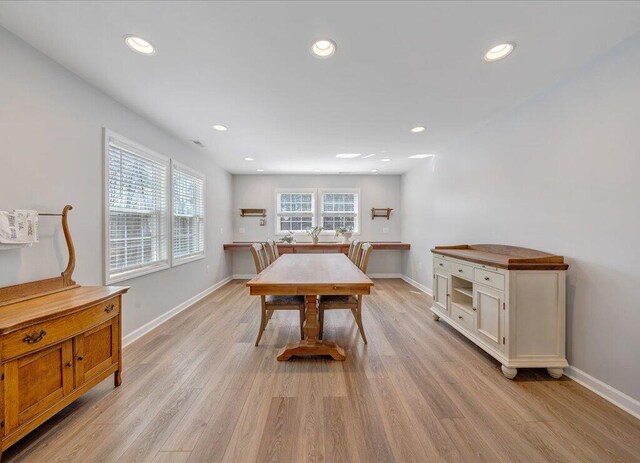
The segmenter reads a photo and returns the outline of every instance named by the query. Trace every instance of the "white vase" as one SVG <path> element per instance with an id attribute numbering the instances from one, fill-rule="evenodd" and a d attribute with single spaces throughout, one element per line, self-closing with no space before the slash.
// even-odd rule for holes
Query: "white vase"
<path id="1" fill-rule="evenodd" d="M 345 243 L 349 243 L 349 241 L 352 236 L 352 232 L 343 232 L 341 236 L 342 241 L 340 242 L 347 244 Z"/>
<path id="2" fill-rule="evenodd" d="M 314 244 L 318 244 L 318 236 L 311 236 L 312 242 Z"/>

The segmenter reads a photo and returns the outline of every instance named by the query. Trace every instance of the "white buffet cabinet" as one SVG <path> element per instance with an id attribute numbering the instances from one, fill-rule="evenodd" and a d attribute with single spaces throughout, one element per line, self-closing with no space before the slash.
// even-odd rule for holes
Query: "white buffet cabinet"
<path id="1" fill-rule="evenodd" d="M 433 248 L 433 304 L 431 309 L 435 320 L 444 320 L 500 362 L 504 376 L 512 380 L 516 376 L 518 368 L 546 368 L 552 377 L 560 378 L 568 365 L 565 355 L 565 315 L 566 311 L 565 276 L 567 266 L 561 256 L 556 256 L 529 249 L 498 245 L 460 245 Z"/>

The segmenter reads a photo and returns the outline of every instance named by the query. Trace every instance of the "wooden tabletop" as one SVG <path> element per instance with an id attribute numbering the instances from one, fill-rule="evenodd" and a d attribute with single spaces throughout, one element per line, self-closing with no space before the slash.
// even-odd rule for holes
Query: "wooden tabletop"
<path id="1" fill-rule="evenodd" d="M 262 272 L 247 283 L 251 295 L 285 295 L 292 294 L 296 295 L 341 294 L 370 294 L 370 289 L 374 284 L 364 273 L 343 254 L 284 254 Z"/>
<path id="2" fill-rule="evenodd" d="M 287 243 L 277 242 L 278 248 L 286 252 L 287 249 L 314 250 L 340 250 L 349 248 L 350 243 L 330 242 L 321 242 L 317 244 L 309 243 Z M 371 242 L 374 250 L 409 250 L 411 244 L 394 241 L 390 241 L 388 242 Z M 249 249 L 253 242 L 235 242 L 223 244 L 223 250 L 234 250 Z"/>
<path id="3" fill-rule="evenodd" d="M 555 255 L 536 250 L 506 245 L 484 244 L 469 245 L 465 244 L 464 245 L 446 246 L 437 246 L 430 251 L 433 253 L 438 254 L 459 259 L 510 270 L 565 270 L 569 267 L 564 261 L 563 256 Z"/>
<path id="4" fill-rule="evenodd" d="M 0 307 L 0 332 L 3 333 L 39 322 L 59 317 L 92 306 L 117 294 L 122 294 L 128 291 L 129 287 L 75 287 L 75 288 L 22 301 Z"/>

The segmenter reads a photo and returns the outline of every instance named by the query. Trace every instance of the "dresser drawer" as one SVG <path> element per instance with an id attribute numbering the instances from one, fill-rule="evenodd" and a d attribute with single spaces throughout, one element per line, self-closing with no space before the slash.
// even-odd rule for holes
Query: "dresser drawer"
<path id="1" fill-rule="evenodd" d="M 2 361 L 25 354 L 62 341 L 103 322 L 117 315 L 120 310 L 119 298 L 115 297 L 94 306 L 72 314 L 17 330 L 7 335 L 2 338 Z"/>
<path id="2" fill-rule="evenodd" d="M 494 272 L 478 269 L 476 268 L 474 272 L 474 279 L 476 282 L 502 290 L 504 290 L 504 275 Z"/>
<path id="3" fill-rule="evenodd" d="M 434 263 L 433 261 L 434 269 L 439 270 L 449 271 L 449 262 L 444 260 L 440 258 L 434 257 Z"/>
<path id="4" fill-rule="evenodd" d="M 455 323 L 460 325 L 466 329 L 471 332 L 475 331 L 475 316 L 463 310 L 452 304 L 451 307 L 451 317 Z"/>
<path id="5" fill-rule="evenodd" d="M 473 280 L 473 272 L 474 270 L 472 266 L 463 264 L 456 262 L 449 262 L 449 270 L 452 275 L 461 277 L 469 280 Z"/>

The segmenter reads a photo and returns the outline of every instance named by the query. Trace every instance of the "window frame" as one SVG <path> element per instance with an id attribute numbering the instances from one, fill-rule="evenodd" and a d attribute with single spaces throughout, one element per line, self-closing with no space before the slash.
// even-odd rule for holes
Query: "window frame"
<path id="1" fill-rule="evenodd" d="M 284 236 L 291 231 L 286 231 L 280 230 L 280 217 L 283 215 L 289 215 L 293 216 L 297 214 L 282 213 L 279 198 L 280 195 L 284 193 L 299 193 L 303 194 L 312 193 L 312 208 L 311 217 L 312 227 L 317 226 L 317 189 L 313 188 L 284 188 L 284 189 L 275 189 L 275 236 Z M 296 230 L 290 232 L 295 235 L 299 235 L 306 234 L 306 230 Z"/>
<path id="2" fill-rule="evenodd" d="M 104 168 L 103 177 L 103 237 L 104 259 L 104 280 L 106 284 L 111 284 L 171 268 L 172 253 L 171 240 L 172 233 L 171 224 L 172 220 L 171 187 L 171 159 L 160 154 L 119 134 L 105 128 L 103 138 L 103 164 Z M 167 258 L 161 261 L 111 274 L 110 268 L 111 251 L 110 232 L 109 182 L 109 146 L 111 138 L 116 141 L 135 151 L 135 155 L 167 165 L 165 185 L 166 201 L 165 221 L 166 231 L 165 244 L 167 251 Z"/>
<path id="3" fill-rule="evenodd" d="M 206 206 L 206 179 L 205 175 L 179 162 L 171 159 L 170 186 L 170 198 L 171 202 L 170 209 L 170 221 L 171 227 L 170 236 L 171 266 L 174 267 L 198 260 L 206 258 Z M 203 242 L 203 247 L 201 252 L 183 257 L 175 257 L 174 252 L 174 215 L 175 217 L 174 204 L 173 175 L 175 170 L 180 171 L 202 180 L 202 206 Z"/>
<path id="4" fill-rule="evenodd" d="M 318 214 L 320 225 L 324 222 L 323 219 L 325 215 L 323 210 L 324 202 L 324 195 L 328 193 L 339 194 L 339 193 L 352 194 L 357 194 L 357 206 L 354 212 L 354 224 L 353 235 L 360 235 L 361 231 L 361 196 L 359 188 L 322 188 L 318 190 Z M 326 235 L 335 234 L 335 230 L 324 230 L 320 233 Z M 331 215 L 337 215 L 336 213 Z"/>

